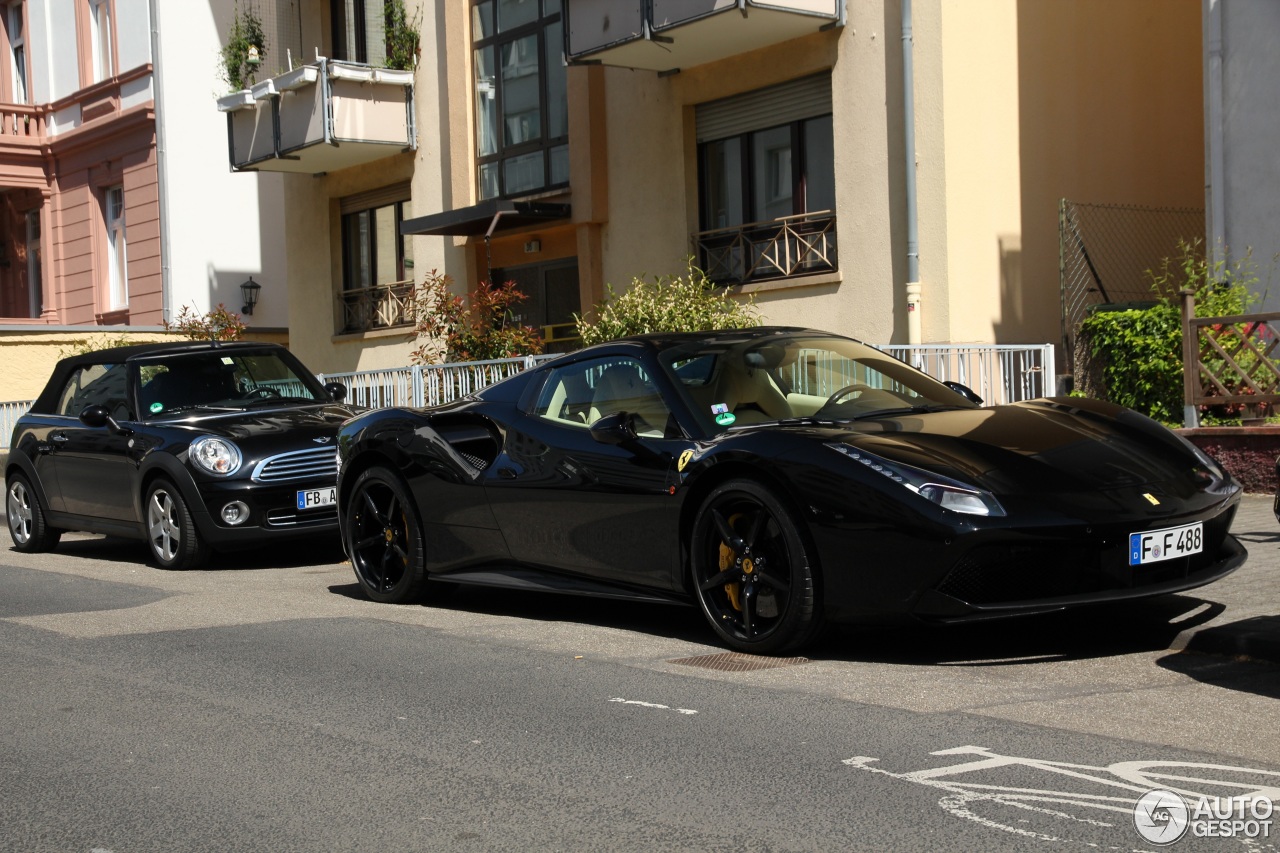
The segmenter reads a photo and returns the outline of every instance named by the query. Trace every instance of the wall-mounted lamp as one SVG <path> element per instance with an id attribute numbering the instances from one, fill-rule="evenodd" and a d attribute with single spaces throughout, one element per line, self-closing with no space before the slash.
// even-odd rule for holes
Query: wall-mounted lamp
<path id="1" fill-rule="evenodd" d="M 260 291 L 262 286 L 254 281 L 251 275 L 248 280 L 240 285 L 243 300 L 242 313 L 251 316 L 254 308 L 258 301 Z"/>

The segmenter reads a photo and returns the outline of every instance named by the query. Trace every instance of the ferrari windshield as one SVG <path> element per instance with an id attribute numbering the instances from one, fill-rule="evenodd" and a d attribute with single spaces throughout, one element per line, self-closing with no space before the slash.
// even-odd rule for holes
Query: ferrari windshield
<path id="1" fill-rule="evenodd" d="M 741 339 L 720 337 L 697 343 L 679 345 L 663 351 L 661 360 L 704 428 L 713 433 L 737 425 L 801 419 L 820 421 L 847 421 L 970 407 L 976 405 L 933 378 L 871 347 L 849 339 L 801 333 L 762 336 L 745 333 Z"/>
<path id="2" fill-rule="evenodd" d="M 280 403 L 299 404 L 328 401 L 329 397 L 314 377 L 299 373 L 275 351 L 214 351 L 169 355 L 139 362 L 139 403 L 144 417 L 155 417 L 197 409 L 235 410 Z"/>

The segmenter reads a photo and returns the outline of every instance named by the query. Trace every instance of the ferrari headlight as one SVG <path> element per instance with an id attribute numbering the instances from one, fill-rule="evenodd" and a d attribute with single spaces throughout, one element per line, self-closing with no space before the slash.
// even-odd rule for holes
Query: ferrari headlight
<path id="1" fill-rule="evenodd" d="M 986 516 L 1004 516 L 1005 512 L 994 496 L 986 491 L 941 475 L 898 462 L 893 462 L 842 443 L 831 443 L 827 446 L 854 460 L 945 509 L 959 513 Z"/>
<path id="2" fill-rule="evenodd" d="M 198 467 L 209 473 L 223 476 L 235 473 L 241 465 L 242 457 L 238 447 L 228 440 L 212 436 L 206 436 L 197 439 L 191 443 L 189 450 L 189 458 Z"/>

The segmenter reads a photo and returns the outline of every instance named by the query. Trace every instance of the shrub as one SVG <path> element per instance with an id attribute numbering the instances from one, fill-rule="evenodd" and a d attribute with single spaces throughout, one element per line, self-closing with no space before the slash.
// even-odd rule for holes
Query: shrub
<path id="1" fill-rule="evenodd" d="M 1256 299 L 1249 286 L 1257 282 L 1256 266 L 1249 255 L 1235 261 L 1207 259 L 1202 252 L 1200 240 L 1193 243 L 1179 242 L 1179 255 L 1164 260 L 1157 271 L 1147 271 L 1158 300 L 1154 306 L 1144 310 L 1100 311 L 1086 318 L 1081 327 L 1080 342 L 1086 345 L 1102 380 L 1102 388 L 1092 389 L 1108 400 L 1136 410 L 1166 424 L 1181 424 L 1183 405 L 1183 373 L 1181 311 L 1177 293 L 1184 288 L 1195 292 L 1197 318 L 1244 314 Z M 1209 411 L 1206 420 L 1213 421 L 1230 413 Z"/>
<path id="2" fill-rule="evenodd" d="M 163 325 L 166 331 L 180 333 L 192 340 L 238 341 L 242 338 L 246 328 L 239 315 L 231 312 L 221 302 L 212 310 L 202 315 L 196 313 L 194 309 L 184 305 L 174 321 L 165 321 Z"/>
<path id="3" fill-rule="evenodd" d="M 493 359 L 539 354 L 543 344 L 536 329 L 517 323 L 510 308 L 527 298 L 512 280 L 496 287 L 482 282 L 471 293 L 468 301 L 451 291 L 452 278 L 433 270 L 425 278 L 422 284 L 415 287 L 412 297 L 412 309 L 419 346 L 410 355 L 415 365 Z"/>
<path id="4" fill-rule="evenodd" d="M 386 52 L 385 65 L 389 68 L 401 70 L 413 70 L 416 66 L 419 49 L 419 36 L 420 10 L 411 19 L 407 14 L 403 0 L 386 0 L 384 8 L 385 42 Z"/>
<path id="5" fill-rule="evenodd" d="M 594 308 L 598 320 L 590 322 L 575 314 L 575 322 L 584 346 L 636 334 L 659 332 L 702 331 L 758 326 L 761 321 L 753 299 L 742 302 L 735 301 L 727 291 L 716 287 L 689 259 L 685 276 L 655 276 L 651 281 L 636 276 L 628 290 L 618 295 L 611 285 L 606 285 L 606 298 Z"/>
<path id="6" fill-rule="evenodd" d="M 227 84 L 232 92 L 248 88 L 254 84 L 257 71 L 265 60 L 267 51 L 261 22 L 252 6 L 247 6 L 243 11 L 237 3 L 227 42 L 220 51 L 220 76 Z M 251 49 L 256 49 L 256 57 L 251 58 Z"/>

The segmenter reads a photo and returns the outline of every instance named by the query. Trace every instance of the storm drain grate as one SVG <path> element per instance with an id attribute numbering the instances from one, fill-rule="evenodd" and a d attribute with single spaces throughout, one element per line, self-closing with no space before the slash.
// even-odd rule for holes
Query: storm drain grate
<path id="1" fill-rule="evenodd" d="M 740 653 L 720 653 L 670 660 L 669 663 L 691 666 L 726 672 L 743 672 L 793 666 L 808 663 L 809 659 L 802 657 L 792 657 L 788 658 L 757 656 Z"/>

